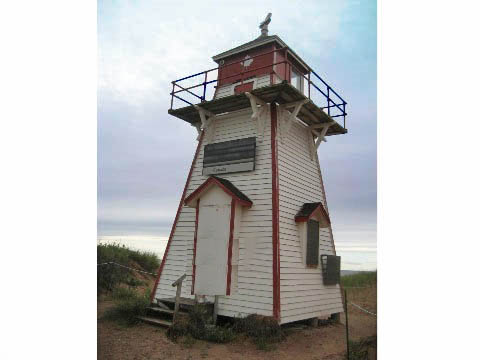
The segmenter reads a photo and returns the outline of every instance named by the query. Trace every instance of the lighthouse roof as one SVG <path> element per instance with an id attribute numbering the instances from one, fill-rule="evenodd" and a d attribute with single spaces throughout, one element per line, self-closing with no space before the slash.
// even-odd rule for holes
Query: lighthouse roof
<path id="1" fill-rule="evenodd" d="M 241 45 L 227 51 L 221 53 L 212 57 L 213 60 L 218 64 L 221 60 L 236 54 L 271 43 L 276 43 L 283 48 L 287 48 L 290 54 L 303 66 L 308 70 L 312 69 L 290 48 L 279 36 L 275 35 L 269 36 L 260 36 L 254 40 Z"/>
<path id="2" fill-rule="evenodd" d="M 221 178 L 215 176 L 211 176 L 184 200 L 185 205 L 188 206 L 194 207 L 197 205 L 194 205 L 195 201 L 202 196 L 202 194 L 213 186 L 217 186 L 243 206 L 249 207 L 253 205 L 253 202 L 227 179 Z"/>
<path id="3" fill-rule="evenodd" d="M 312 203 L 304 203 L 299 211 L 295 217 L 295 222 L 307 222 L 310 218 L 316 214 L 322 219 L 325 227 L 330 224 L 330 219 L 328 214 L 323 206 L 322 202 L 316 202 Z"/>

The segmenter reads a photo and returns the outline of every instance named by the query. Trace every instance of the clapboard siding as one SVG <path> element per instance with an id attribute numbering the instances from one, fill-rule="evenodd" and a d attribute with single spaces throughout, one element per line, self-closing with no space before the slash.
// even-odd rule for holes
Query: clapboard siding
<path id="1" fill-rule="evenodd" d="M 288 132 L 279 137 L 278 146 L 280 222 L 280 270 L 281 322 L 285 323 L 315 317 L 327 316 L 333 313 L 342 312 L 342 299 L 340 290 L 338 286 L 324 286 L 320 265 L 317 269 L 308 268 L 304 265 L 298 226 L 293 219 L 304 202 L 321 202 L 325 204 L 321 175 L 317 155 L 310 157 L 310 143 L 312 139 L 310 132 L 300 122 L 294 122 Z M 334 254 L 333 241 L 330 229 L 320 229 L 319 238 L 319 254 Z"/>
<path id="2" fill-rule="evenodd" d="M 202 175 L 203 153 L 205 144 L 234 140 L 253 136 L 257 137 L 255 171 L 218 175 L 232 182 L 232 183 L 252 200 L 253 205 L 250 209 L 242 211 L 240 228 L 236 231 L 239 241 L 238 273 L 232 295 L 219 297 L 218 314 L 226 316 L 242 316 L 254 313 L 272 316 L 272 224 L 271 220 L 272 208 L 270 129 L 270 114 L 266 113 L 265 130 L 262 138 L 257 136 L 257 123 L 251 120 L 251 110 L 249 109 L 217 117 L 214 126 L 206 131 L 204 138 L 210 138 L 209 142 L 205 141 L 200 148 L 186 193 L 187 197 L 208 178 Z M 187 277 L 182 288 L 182 297 L 191 297 L 193 247 L 193 237 L 195 222 L 195 209 L 182 207 L 156 293 L 156 298 L 171 297 L 175 295 L 175 289 L 170 284 L 186 272 Z M 217 97 L 221 96 L 223 89 L 218 89 Z M 262 84 L 259 78 L 258 84 Z"/>

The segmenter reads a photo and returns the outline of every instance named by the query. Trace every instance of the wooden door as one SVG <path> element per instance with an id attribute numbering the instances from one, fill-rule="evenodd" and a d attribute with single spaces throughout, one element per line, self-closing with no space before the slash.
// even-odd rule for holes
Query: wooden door
<path id="1" fill-rule="evenodd" d="M 197 236 L 195 284 L 194 293 L 197 295 L 226 295 L 226 290 L 227 264 L 230 215 L 230 206 L 226 204 L 206 204 L 202 206 L 200 202 Z"/>

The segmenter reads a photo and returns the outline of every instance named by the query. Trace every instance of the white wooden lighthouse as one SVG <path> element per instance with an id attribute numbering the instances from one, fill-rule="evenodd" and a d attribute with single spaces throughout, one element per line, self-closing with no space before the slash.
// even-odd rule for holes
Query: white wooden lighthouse
<path id="1" fill-rule="evenodd" d="M 186 274 L 181 291 L 182 300 L 213 302 L 217 298 L 218 315 L 232 317 L 245 316 L 253 313 L 275 317 L 281 324 L 311 318 L 324 318 L 343 311 L 342 296 L 340 289 L 340 260 L 336 253 L 317 150 L 326 137 L 345 133 L 345 101 L 286 44 L 276 35 L 268 36 L 269 15 L 260 26 L 262 30 L 259 38 L 212 57 L 219 67 L 173 81 L 171 115 L 189 123 L 198 130 L 198 144 L 186 182 L 152 295 L 152 302 L 172 299 L 177 291 L 171 284 Z"/>

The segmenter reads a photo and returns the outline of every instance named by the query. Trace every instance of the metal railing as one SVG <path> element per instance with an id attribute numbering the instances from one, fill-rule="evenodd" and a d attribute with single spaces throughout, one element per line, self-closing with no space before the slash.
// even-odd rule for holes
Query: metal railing
<path id="1" fill-rule="evenodd" d="M 287 48 L 271 50 L 271 51 L 250 57 L 248 60 L 276 53 L 282 53 L 284 58 L 280 61 L 273 61 L 266 65 L 249 69 L 244 68 L 241 72 L 226 76 L 219 79 L 213 77 L 218 76 L 220 69 L 225 70 L 234 65 L 245 62 L 245 59 L 240 60 L 221 66 L 204 71 L 172 81 L 171 102 L 171 108 L 173 111 L 174 99 L 177 99 L 189 105 L 201 103 L 206 101 L 207 96 L 211 95 L 212 99 L 215 97 L 217 86 L 212 84 L 223 82 L 231 78 L 241 78 L 235 82 L 235 85 L 243 85 L 245 81 L 251 81 L 252 77 L 251 73 L 268 68 L 273 70 L 264 74 L 276 75 L 281 80 L 286 80 L 290 82 L 292 71 L 303 78 L 301 85 L 302 89 L 297 89 L 306 96 L 327 112 L 330 117 L 335 118 L 339 117 L 343 118 L 343 126 L 345 129 L 346 111 L 347 102 L 325 81 L 314 71 L 310 70 L 306 75 L 293 64 Z"/>

